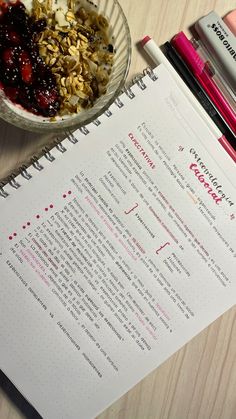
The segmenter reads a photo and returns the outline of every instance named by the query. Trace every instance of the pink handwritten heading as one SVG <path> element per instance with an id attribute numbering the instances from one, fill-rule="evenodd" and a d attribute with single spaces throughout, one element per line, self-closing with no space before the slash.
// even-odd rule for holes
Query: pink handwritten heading
<path id="1" fill-rule="evenodd" d="M 222 197 L 220 197 L 215 193 L 213 189 L 210 185 L 206 180 L 204 174 L 202 174 L 198 168 L 198 165 L 195 163 L 191 163 L 189 167 L 190 170 L 194 172 L 195 175 L 198 180 L 206 190 L 207 192 L 215 202 L 218 206 L 220 201 L 221 203 L 222 201 Z"/>
<path id="2" fill-rule="evenodd" d="M 134 133 L 129 133 L 128 136 L 129 138 L 133 143 L 136 148 L 146 161 L 150 167 L 150 168 L 155 169 L 155 165 L 153 161 L 150 158 L 146 152 L 142 147 L 138 140 L 137 140 L 133 134 Z"/>

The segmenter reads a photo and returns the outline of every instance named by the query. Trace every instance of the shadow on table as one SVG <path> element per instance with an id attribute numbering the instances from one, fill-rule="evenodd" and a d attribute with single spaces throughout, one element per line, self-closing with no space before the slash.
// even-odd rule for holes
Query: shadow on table
<path id="1" fill-rule="evenodd" d="M 29 402 L 27 402 L 23 396 L 21 394 L 6 376 L 0 369 L 0 387 L 3 391 L 14 404 L 21 412 L 27 419 L 42 419 L 42 418 Z"/>
<path id="2" fill-rule="evenodd" d="M 35 156 L 41 155 L 41 151 L 45 146 L 49 146 L 54 143 L 52 142 L 56 139 L 57 135 L 52 133 L 39 133 L 27 131 L 14 126 L 0 119 L 0 178 L 2 179 L 6 177 L 13 171 L 23 164 L 29 163 L 32 156 L 37 155 Z"/>

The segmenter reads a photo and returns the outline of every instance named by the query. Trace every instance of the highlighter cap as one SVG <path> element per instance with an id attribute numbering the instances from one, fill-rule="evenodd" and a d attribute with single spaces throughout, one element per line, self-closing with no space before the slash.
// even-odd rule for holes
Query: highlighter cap
<path id="1" fill-rule="evenodd" d="M 228 27 L 235 36 L 236 36 L 236 9 L 226 15 L 223 19 L 223 20 Z"/>
<path id="2" fill-rule="evenodd" d="M 197 53 L 193 46 L 186 36 L 183 32 L 180 32 L 172 38 L 171 42 L 174 47 L 180 54 L 188 66 L 192 71 L 195 75 L 201 74 L 203 70 L 205 65 L 203 61 Z"/>

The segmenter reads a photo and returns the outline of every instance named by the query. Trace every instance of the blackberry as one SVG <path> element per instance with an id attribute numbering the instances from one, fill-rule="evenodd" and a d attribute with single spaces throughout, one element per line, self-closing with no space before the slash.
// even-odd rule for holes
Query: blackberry
<path id="1" fill-rule="evenodd" d="M 26 9 L 22 2 L 18 2 L 16 3 L 10 4 L 8 5 L 8 9 L 5 14 L 5 17 L 8 22 L 16 27 L 17 25 L 17 29 L 25 25 L 25 24 L 28 19 L 28 17 L 26 13 Z"/>
<path id="2" fill-rule="evenodd" d="M 12 67 L 14 68 L 4 68 L 3 72 L 2 73 L 2 81 L 5 85 L 10 87 L 15 86 L 19 86 L 20 82 L 20 76 L 19 71 L 17 67 Z"/>
<path id="3" fill-rule="evenodd" d="M 39 20 L 33 23 L 32 28 L 34 33 L 39 33 L 41 32 L 46 28 L 47 24 L 45 19 L 39 19 Z"/>

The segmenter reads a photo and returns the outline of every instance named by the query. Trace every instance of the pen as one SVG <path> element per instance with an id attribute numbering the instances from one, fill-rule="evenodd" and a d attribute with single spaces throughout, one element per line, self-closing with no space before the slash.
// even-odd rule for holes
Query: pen
<path id="1" fill-rule="evenodd" d="M 231 158 L 236 162 L 236 153 L 232 146 L 230 145 L 225 137 L 218 128 L 206 112 L 176 71 L 165 56 L 164 54 L 152 38 L 148 36 L 146 36 L 141 40 L 141 44 L 143 48 L 156 65 L 163 63 L 165 67 L 166 67 L 181 90 L 188 99 L 194 108 L 202 118 L 205 122 L 211 131 L 216 140 L 219 141 L 222 146 L 226 151 Z"/>
<path id="2" fill-rule="evenodd" d="M 204 89 L 212 101 L 219 110 L 222 115 L 234 133 L 236 133 L 236 116 L 233 110 L 228 103 L 215 83 L 210 76 L 204 63 L 188 39 L 183 32 L 176 34 L 171 41 L 172 44 L 179 53 L 193 73 Z"/>
<path id="3" fill-rule="evenodd" d="M 173 66 L 180 75 L 186 84 L 187 85 L 217 126 L 233 147 L 236 149 L 236 137 L 227 125 L 223 119 L 218 111 L 212 103 L 205 92 L 201 85 L 193 75 L 183 60 L 175 49 L 170 43 L 171 42 L 166 42 L 162 47 L 162 49 L 168 59 Z"/>

